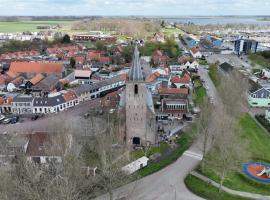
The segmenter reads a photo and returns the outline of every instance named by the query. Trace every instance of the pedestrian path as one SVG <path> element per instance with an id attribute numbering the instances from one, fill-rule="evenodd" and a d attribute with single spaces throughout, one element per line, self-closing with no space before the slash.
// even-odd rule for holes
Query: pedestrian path
<path id="1" fill-rule="evenodd" d="M 188 156 L 190 157 L 201 161 L 203 157 L 202 154 L 199 154 L 188 150 L 186 151 L 185 151 L 183 155 Z"/>
<path id="2" fill-rule="evenodd" d="M 240 191 L 233 190 L 228 188 L 224 186 L 222 186 L 221 189 L 222 190 L 227 193 L 234 195 L 248 198 L 252 199 L 261 200 L 270 200 L 270 196 L 268 196 L 257 194 L 251 193 Z M 208 183 L 218 188 L 220 187 L 220 184 L 212 180 L 205 176 L 198 173 L 199 172 L 192 171 L 190 174 L 198 178 L 203 181 Z"/>

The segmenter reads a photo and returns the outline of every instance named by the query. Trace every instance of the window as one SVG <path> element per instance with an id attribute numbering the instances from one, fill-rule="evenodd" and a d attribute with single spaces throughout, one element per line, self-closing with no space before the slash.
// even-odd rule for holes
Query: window
<path id="1" fill-rule="evenodd" d="M 138 94 L 138 86 L 139 85 L 135 84 L 134 89 L 134 94 Z"/>

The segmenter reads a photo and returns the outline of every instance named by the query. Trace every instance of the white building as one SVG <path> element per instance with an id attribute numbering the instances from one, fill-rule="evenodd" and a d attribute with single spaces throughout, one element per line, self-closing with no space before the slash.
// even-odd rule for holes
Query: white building
<path id="1" fill-rule="evenodd" d="M 148 160 L 150 159 L 145 156 L 144 156 L 140 158 L 127 165 L 122 168 L 122 170 L 128 174 L 131 174 L 143 168 L 144 166 L 145 168 L 148 164 Z"/>

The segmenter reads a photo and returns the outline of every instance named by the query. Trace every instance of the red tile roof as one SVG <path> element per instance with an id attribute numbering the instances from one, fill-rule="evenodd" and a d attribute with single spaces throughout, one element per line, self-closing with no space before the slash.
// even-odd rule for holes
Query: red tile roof
<path id="1" fill-rule="evenodd" d="M 63 63 L 57 62 L 59 63 L 52 63 L 34 62 L 12 62 L 10 66 L 10 67 L 9 71 L 15 73 L 56 73 L 61 74 L 64 69 Z"/>
<path id="2" fill-rule="evenodd" d="M 160 76 L 159 72 L 155 72 L 151 74 L 146 78 L 145 82 L 151 82 L 155 80 Z"/>
<path id="3" fill-rule="evenodd" d="M 33 77 L 30 81 L 33 85 L 35 85 L 39 82 L 45 78 L 42 74 L 37 74 L 37 75 Z"/>
<path id="4" fill-rule="evenodd" d="M 64 93 L 63 96 L 66 102 L 67 101 L 71 101 L 77 99 L 77 97 L 74 91 L 68 91 Z"/>
<path id="5" fill-rule="evenodd" d="M 186 84 L 190 83 L 191 80 L 189 75 L 186 73 L 181 77 L 177 76 L 178 75 L 172 76 L 170 81 L 173 83 L 181 83 Z"/>
<path id="6" fill-rule="evenodd" d="M 161 94 L 188 94 L 188 89 L 186 88 L 171 88 L 162 87 L 158 88 L 158 93 Z"/>
<path id="7" fill-rule="evenodd" d="M 200 51 L 199 50 L 199 49 L 195 47 L 190 49 L 194 55 L 195 54 Z"/>

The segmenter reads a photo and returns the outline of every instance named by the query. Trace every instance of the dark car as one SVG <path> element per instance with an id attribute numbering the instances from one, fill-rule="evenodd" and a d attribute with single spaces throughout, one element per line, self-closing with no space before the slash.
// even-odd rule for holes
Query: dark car
<path id="1" fill-rule="evenodd" d="M 13 124 L 17 123 L 19 121 L 19 117 L 17 116 L 13 117 L 12 116 L 10 123 Z"/>
<path id="2" fill-rule="evenodd" d="M 38 119 L 39 117 L 40 116 L 36 115 L 32 117 L 31 120 L 34 121 Z"/>

